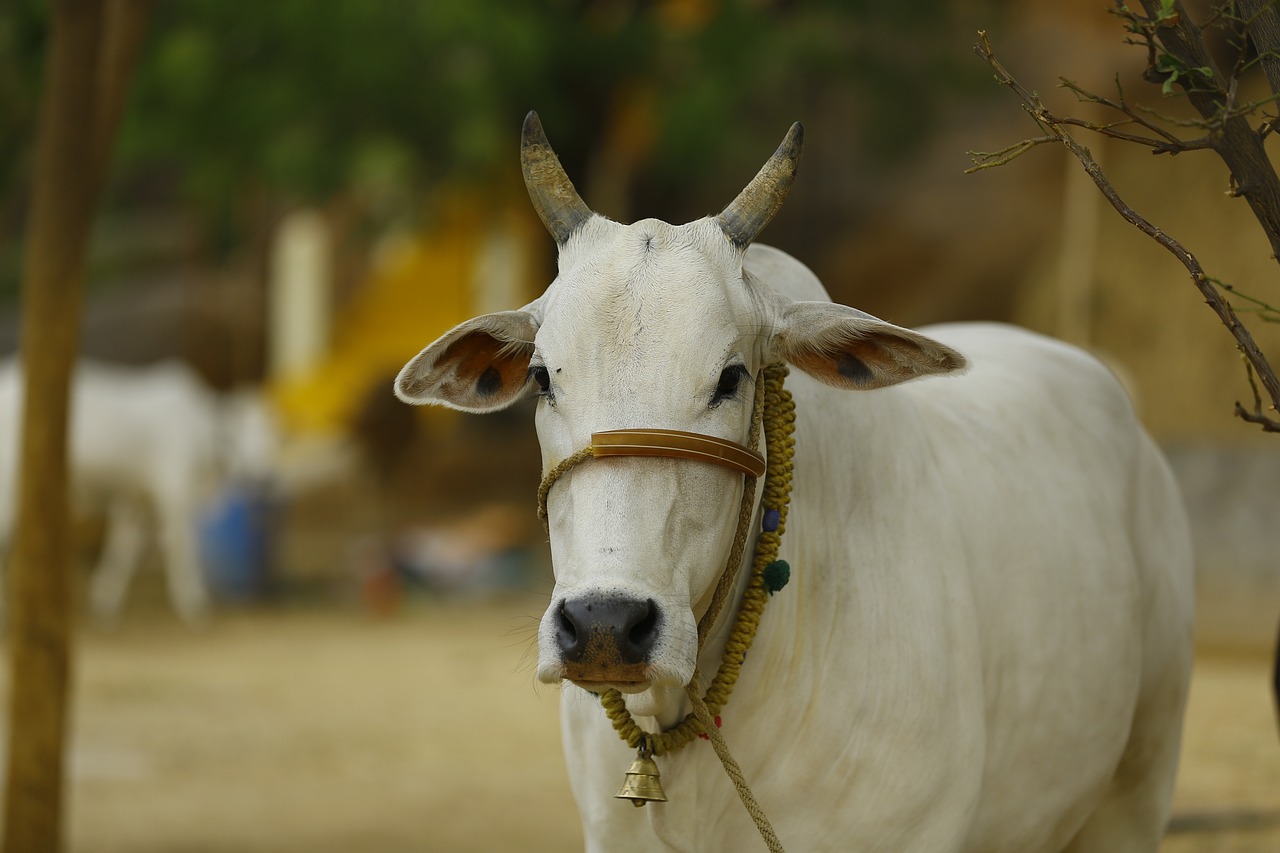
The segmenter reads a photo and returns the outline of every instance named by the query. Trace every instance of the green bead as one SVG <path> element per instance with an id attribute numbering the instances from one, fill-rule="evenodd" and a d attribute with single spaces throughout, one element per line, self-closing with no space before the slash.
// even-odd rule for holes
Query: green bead
<path id="1" fill-rule="evenodd" d="M 769 594 L 777 593 L 788 583 L 790 575 L 790 566 L 785 560 L 775 560 L 766 566 L 762 573 L 763 586 Z"/>

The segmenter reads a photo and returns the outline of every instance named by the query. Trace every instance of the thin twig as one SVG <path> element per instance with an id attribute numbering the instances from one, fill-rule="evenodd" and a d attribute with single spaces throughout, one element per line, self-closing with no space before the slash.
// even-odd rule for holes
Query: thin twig
<path id="1" fill-rule="evenodd" d="M 1091 103 L 1095 103 L 1120 112 L 1149 131 L 1161 137 L 1171 145 L 1182 145 L 1186 143 L 1160 125 L 1149 121 L 1129 106 L 1125 99 L 1119 76 L 1116 74 L 1115 83 L 1119 97 L 1117 101 L 1097 95 L 1085 89 L 1077 83 L 1065 77 L 1059 77 L 1061 86 L 1073 92 L 1080 101 Z"/>
<path id="2" fill-rule="evenodd" d="M 1280 322 L 1280 309 L 1259 298 L 1254 297 L 1239 290 L 1233 285 L 1215 278 L 1211 278 L 1211 282 L 1216 286 L 1231 293 L 1235 296 L 1252 304 L 1253 308 L 1239 310 L 1249 310 L 1264 315 L 1268 314 L 1275 315 L 1274 317 L 1260 316 L 1260 318 L 1269 322 Z"/>
<path id="3" fill-rule="evenodd" d="M 1056 143 L 1060 140 L 1055 136 L 1044 136 L 1024 140 L 995 152 L 988 152 L 970 151 L 966 152 L 975 165 L 965 170 L 965 174 L 971 174 L 981 170 L 1005 165 L 1018 156 L 1039 145 L 1049 143 Z"/>
<path id="4" fill-rule="evenodd" d="M 1052 115 L 1053 123 L 1079 127 L 1105 136 L 1151 148 L 1154 154 L 1175 154 L 1187 151 L 1208 149 L 1212 148 L 1211 140 L 1207 137 L 1187 141 L 1179 140 L 1172 142 L 1139 135 L 1115 129 L 1129 123 L 1128 121 L 1102 125 L 1082 119 Z"/>
<path id="5" fill-rule="evenodd" d="M 1254 406 L 1252 411 L 1246 409 L 1238 400 L 1235 404 L 1234 411 L 1236 416 L 1247 422 L 1260 425 L 1264 432 L 1280 432 L 1280 423 L 1262 414 L 1262 401 L 1252 366 L 1242 352 L 1242 359 L 1254 401 Z"/>
<path id="6" fill-rule="evenodd" d="M 1120 112 L 1130 120 L 1160 137 L 1163 141 L 1115 130 L 1127 122 L 1118 122 L 1103 125 L 1077 118 L 1055 118 L 1060 123 L 1074 125 L 1125 141 L 1151 147 L 1154 153 L 1178 154 L 1184 151 L 1213 149 L 1216 141 L 1213 134 L 1227 119 L 1254 114 L 1264 106 L 1277 100 L 1277 95 L 1231 106 L 1231 100 L 1214 119 L 1177 119 L 1140 104 L 1131 105 L 1126 100 L 1117 74 L 1116 85 L 1120 100 L 1103 97 L 1089 91 L 1065 77 L 1060 77 L 1060 86 L 1071 90 L 1081 102 L 1092 103 Z M 1192 128 L 1209 131 L 1209 135 L 1189 140 L 1183 139 L 1168 131 L 1165 126 Z"/>

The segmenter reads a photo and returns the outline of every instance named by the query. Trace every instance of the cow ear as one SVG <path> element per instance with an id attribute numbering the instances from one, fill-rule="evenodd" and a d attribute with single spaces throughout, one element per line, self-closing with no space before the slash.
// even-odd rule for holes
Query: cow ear
<path id="1" fill-rule="evenodd" d="M 924 335 L 890 324 L 847 306 L 824 302 L 793 302 L 783 310 L 781 326 L 774 340 L 782 356 L 790 363 L 822 382 L 843 389 L 861 390 L 881 388 L 924 376 L 943 374 L 964 369 L 967 361 L 960 353 Z"/>
<path id="2" fill-rule="evenodd" d="M 435 404 L 473 413 L 493 412 L 507 407 L 522 397 L 529 382 L 528 367 L 534 348 L 534 339 L 538 326 L 534 314 L 527 310 L 487 314 L 462 323 L 426 348 L 406 364 L 397 376 L 394 387 L 396 396 L 404 402 L 417 405 Z"/>

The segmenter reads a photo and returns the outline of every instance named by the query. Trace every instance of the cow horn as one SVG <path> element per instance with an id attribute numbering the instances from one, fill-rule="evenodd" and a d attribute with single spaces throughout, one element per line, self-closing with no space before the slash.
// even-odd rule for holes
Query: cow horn
<path id="1" fill-rule="evenodd" d="M 522 132 L 521 159 L 525 183 L 535 209 L 546 227 L 559 245 L 563 246 L 569 238 L 593 213 L 578 194 L 549 143 L 536 112 L 530 111 L 525 119 Z"/>
<path id="2" fill-rule="evenodd" d="M 794 181 L 803 142 L 803 126 L 797 121 L 791 127 L 777 150 L 735 200 L 722 211 L 717 218 L 718 223 L 731 242 L 740 249 L 746 249 L 767 225 L 782 205 Z"/>

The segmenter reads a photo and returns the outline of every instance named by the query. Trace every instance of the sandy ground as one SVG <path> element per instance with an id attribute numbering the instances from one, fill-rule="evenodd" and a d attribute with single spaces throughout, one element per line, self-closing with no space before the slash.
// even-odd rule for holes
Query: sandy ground
<path id="1" fill-rule="evenodd" d="M 88 631 L 81 642 L 70 811 L 70 849 L 79 853 L 197 853 L 269 851 L 563 851 L 581 849 L 580 831 L 560 760 L 556 690 L 534 685 L 532 643 L 540 602 L 533 598 L 455 605 L 416 603 L 380 620 L 351 610 L 283 609 L 222 617 L 204 633 L 190 633 L 161 615 L 132 620 L 117 632 Z M 1174 827 L 1162 853 L 1257 853 L 1280 850 L 1280 745 L 1266 687 L 1266 660 L 1259 656 L 1201 657 L 1194 680 Z"/>

